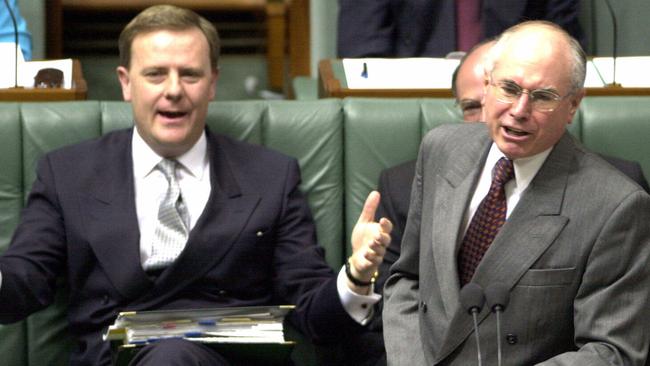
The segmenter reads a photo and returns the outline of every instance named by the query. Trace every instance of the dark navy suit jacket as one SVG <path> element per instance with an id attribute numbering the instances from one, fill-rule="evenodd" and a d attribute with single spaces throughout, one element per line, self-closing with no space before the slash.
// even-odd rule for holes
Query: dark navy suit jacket
<path id="1" fill-rule="evenodd" d="M 456 50 L 456 13 L 454 0 L 339 0 L 337 52 L 339 57 L 443 57 L 448 53 Z M 579 8 L 579 0 L 482 0 L 482 21 L 484 26 L 483 33 L 485 38 L 492 38 L 511 26 L 526 20 L 540 19 L 554 22 L 562 27 L 585 46 L 583 34 L 578 22 Z"/>
<path id="2" fill-rule="evenodd" d="M 56 279 L 65 275 L 70 288 L 69 323 L 78 343 L 71 360 L 71 365 L 106 365 L 110 363 L 109 344 L 101 340 L 101 334 L 120 311 L 281 304 L 297 304 L 290 320 L 311 338 L 327 340 L 362 328 L 344 311 L 337 293 L 335 275 L 324 259 L 323 249 L 316 245 L 315 228 L 307 203 L 299 190 L 300 174 L 296 160 L 264 148 L 208 133 L 208 150 L 211 167 L 211 195 L 201 216 L 191 232 L 185 249 L 174 263 L 153 281 L 144 273 L 139 256 L 139 232 L 135 206 L 131 147 L 132 129 L 110 133 L 96 140 L 64 148 L 45 155 L 38 164 L 36 180 L 10 247 L 0 259 L 2 282 L 0 290 L 0 321 L 4 323 L 19 320 L 53 302 Z"/>

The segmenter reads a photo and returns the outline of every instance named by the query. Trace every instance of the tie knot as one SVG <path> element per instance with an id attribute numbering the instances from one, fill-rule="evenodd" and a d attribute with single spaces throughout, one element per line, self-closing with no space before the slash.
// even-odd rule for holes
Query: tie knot
<path id="1" fill-rule="evenodd" d="M 503 157 L 496 163 L 493 172 L 493 181 L 501 185 L 504 185 L 514 177 L 514 169 L 512 160 L 507 158 Z"/>
<path id="2" fill-rule="evenodd" d="M 178 164 L 176 160 L 166 159 L 164 159 L 158 163 L 157 167 L 164 175 L 167 180 L 170 181 L 175 178 L 175 172 L 177 164 Z"/>

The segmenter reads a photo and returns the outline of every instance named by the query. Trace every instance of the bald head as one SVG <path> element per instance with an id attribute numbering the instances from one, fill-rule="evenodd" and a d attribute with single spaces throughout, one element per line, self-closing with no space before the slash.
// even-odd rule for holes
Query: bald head
<path id="1" fill-rule="evenodd" d="M 481 104 L 485 74 L 484 61 L 491 47 L 496 43 L 492 40 L 481 44 L 472 49 L 461 61 L 454 76 L 452 91 L 463 114 L 463 119 L 467 122 L 477 122 L 481 120 Z"/>

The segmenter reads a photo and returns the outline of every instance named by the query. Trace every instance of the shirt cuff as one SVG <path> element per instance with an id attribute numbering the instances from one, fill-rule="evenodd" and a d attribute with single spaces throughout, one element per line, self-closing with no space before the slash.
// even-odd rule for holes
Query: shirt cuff
<path id="1" fill-rule="evenodd" d="M 362 325 L 366 325 L 371 320 L 374 313 L 374 305 L 380 301 L 382 296 L 374 292 L 374 283 L 371 287 L 371 295 L 360 295 L 352 291 L 348 286 L 344 266 L 339 272 L 337 279 L 337 290 L 343 306 L 347 313 L 357 322 Z"/>

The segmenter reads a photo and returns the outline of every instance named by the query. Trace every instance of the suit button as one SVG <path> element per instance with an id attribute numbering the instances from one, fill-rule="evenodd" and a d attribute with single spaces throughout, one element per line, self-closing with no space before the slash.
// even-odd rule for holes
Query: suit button
<path id="1" fill-rule="evenodd" d="M 506 340 L 509 345 L 514 345 L 518 343 L 518 338 L 516 334 L 507 334 L 506 336 Z"/>
<path id="2" fill-rule="evenodd" d="M 219 290 L 218 293 L 219 296 L 226 296 L 228 294 L 226 290 Z"/>
<path id="3" fill-rule="evenodd" d="M 106 305 L 107 304 L 109 303 L 109 296 L 106 294 L 104 294 L 102 298 L 102 304 Z"/>
<path id="4" fill-rule="evenodd" d="M 428 309 L 427 306 L 427 304 L 423 301 L 421 301 L 420 304 L 420 308 L 421 308 L 423 313 L 426 313 Z"/>

